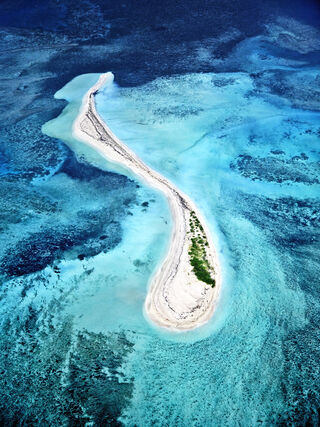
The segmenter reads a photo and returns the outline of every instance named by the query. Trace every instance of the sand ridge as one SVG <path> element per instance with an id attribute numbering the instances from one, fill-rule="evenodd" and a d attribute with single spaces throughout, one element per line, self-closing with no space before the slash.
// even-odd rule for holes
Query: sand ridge
<path id="1" fill-rule="evenodd" d="M 173 219 L 173 228 L 168 253 L 150 282 L 144 308 L 146 314 L 156 325 L 178 331 L 193 329 L 202 325 L 210 319 L 216 307 L 220 293 L 221 285 L 221 272 L 216 251 L 208 228 L 201 213 L 189 197 L 183 193 L 169 181 L 157 172 L 150 168 L 128 147 L 116 137 L 100 117 L 95 108 L 95 95 L 106 83 L 113 83 L 113 73 L 105 73 L 100 75 L 96 84 L 84 95 L 81 109 L 73 125 L 73 133 L 76 138 L 92 146 L 108 160 L 121 165 L 128 169 L 141 178 L 150 186 L 156 188 L 164 193 L 168 200 Z M 197 279 L 190 264 L 190 257 L 189 253 L 194 233 L 189 221 L 195 217 L 207 242 L 205 249 L 206 257 L 215 281 L 215 286 L 213 287 Z"/>

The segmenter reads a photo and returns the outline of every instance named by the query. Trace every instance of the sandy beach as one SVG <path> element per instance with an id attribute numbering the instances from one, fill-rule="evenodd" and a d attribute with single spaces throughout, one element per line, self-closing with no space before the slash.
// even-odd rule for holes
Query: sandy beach
<path id="1" fill-rule="evenodd" d="M 73 133 L 76 138 L 92 146 L 108 160 L 121 165 L 141 178 L 150 186 L 156 188 L 164 193 L 169 203 L 173 220 L 173 226 L 171 238 L 167 255 L 150 281 L 144 309 L 148 318 L 157 325 L 176 331 L 193 329 L 202 325 L 210 319 L 217 305 L 221 287 L 221 272 L 216 251 L 207 225 L 201 213 L 189 197 L 184 194 L 163 176 L 150 168 L 143 162 L 121 141 L 114 135 L 98 114 L 95 107 L 95 94 L 108 82 L 113 83 L 113 73 L 106 73 L 101 75 L 97 82 L 84 96 L 81 109 L 73 125 Z M 195 241 L 201 242 L 201 250 L 205 257 L 209 272 L 215 283 L 214 287 L 198 279 L 190 262 L 190 248 Z"/>

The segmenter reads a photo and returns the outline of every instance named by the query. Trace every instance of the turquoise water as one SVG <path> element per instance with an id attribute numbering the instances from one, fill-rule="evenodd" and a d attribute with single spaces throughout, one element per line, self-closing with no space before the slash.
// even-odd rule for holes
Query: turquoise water
<path id="1" fill-rule="evenodd" d="M 313 220 L 317 215 L 314 204 L 318 195 L 317 152 L 319 114 L 293 108 L 279 97 L 255 94 L 252 80 L 247 73 L 211 73 L 162 78 L 140 87 L 132 88 L 107 87 L 97 95 L 97 109 L 114 133 L 152 167 L 174 182 L 195 201 L 206 217 L 219 253 L 223 274 L 222 295 L 215 315 L 208 325 L 190 333 L 168 334 L 153 327 L 143 315 L 143 304 L 150 278 L 166 251 L 170 234 L 170 215 L 167 204 L 161 195 L 139 182 L 140 201 L 149 201 L 147 211 L 139 203 L 132 211 L 132 215 L 123 222 L 123 237 L 121 243 L 111 252 L 100 254 L 88 260 L 84 269 L 94 268 L 93 274 L 84 280 L 80 273 L 84 267 L 79 261 L 63 261 L 60 266 L 65 282 L 78 282 L 77 292 L 66 305 L 64 313 L 73 317 L 75 330 L 107 334 L 123 332 L 133 346 L 118 370 L 118 382 L 132 382 L 133 388 L 128 402 L 119 419 L 127 426 L 176 425 L 210 426 L 215 425 L 267 425 L 281 423 L 284 416 L 297 407 L 295 384 L 300 373 L 288 357 L 288 352 L 293 351 L 291 337 L 309 328 L 308 306 L 317 299 L 305 290 L 305 277 L 315 281 L 316 259 L 309 257 L 307 266 L 303 261 L 312 247 Z M 70 125 L 80 104 L 81 97 L 97 76 L 87 75 L 76 78 L 55 95 L 70 101 L 69 107 L 56 119 L 44 125 L 45 132 L 68 143 L 78 154 L 101 168 L 113 167 L 70 136 Z"/>
<path id="2" fill-rule="evenodd" d="M 130 214 L 122 224 L 123 239 L 114 250 L 108 253 L 101 253 L 93 258 L 89 258 L 86 263 L 85 270 L 94 270 L 89 280 L 83 281 L 81 274 L 83 270 L 83 263 L 78 260 L 66 261 L 60 265 L 64 280 L 69 280 L 81 281 L 81 288 L 74 300 L 66 309 L 64 314 L 71 315 L 75 320 L 75 327 L 80 330 L 85 329 L 95 333 L 104 332 L 114 332 L 132 328 L 136 331 L 150 329 L 143 316 L 143 304 L 146 293 L 146 286 L 149 278 L 159 262 L 165 255 L 171 229 L 171 220 L 166 202 L 161 194 L 136 182 L 139 189 L 139 203 L 130 210 Z M 76 140 L 72 134 L 72 124 L 76 117 L 80 108 L 83 95 L 98 80 L 99 74 L 90 74 L 77 77 L 55 94 L 55 98 L 66 99 L 69 103 L 58 117 L 45 124 L 42 129 L 47 135 L 64 141 L 76 153 L 77 157 L 88 162 L 104 170 L 123 172 L 122 168 L 110 163 L 87 145 Z M 118 202 L 116 196 L 110 202 L 116 206 Z M 81 206 L 82 200 L 73 200 Z M 147 208 L 142 204 L 147 203 Z"/>
<path id="3" fill-rule="evenodd" d="M 201 426 L 320 426 L 320 199 L 320 72 L 319 2 L 315 0 L 167 1 L 144 1 L 108 2 L 100 0 L 40 1 L 14 0 L 0 2 L 2 99 L 0 105 L 0 426 Z M 149 164 L 174 182 L 193 198 L 206 217 L 216 244 L 223 272 L 222 296 L 216 314 L 206 326 L 191 333 L 170 334 L 154 327 L 144 316 L 143 307 L 150 278 L 165 255 L 171 231 L 171 216 L 163 196 L 72 137 L 71 129 L 85 91 L 96 82 L 99 73 L 112 70 L 116 84 L 98 94 L 98 109 L 118 135 Z"/>
<path id="4" fill-rule="evenodd" d="M 274 424 L 280 421 L 287 408 L 289 399 L 284 392 L 286 361 L 283 344 L 288 335 L 308 326 L 306 295 L 298 285 L 295 261 L 288 250 L 289 243 L 282 238 L 283 227 L 293 227 L 289 202 L 294 197 L 297 201 L 316 197 L 319 193 L 318 185 L 311 186 L 309 182 L 316 182 L 312 163 L 319 160 L 317 128 L 320 114 L 291 108 L 284 100 L 254 95 L 252 78 L 246 73 L 226 73 L 222 74 L 197 74 L 159 79 L 139 88 L 107 88 L 97 95 L 98 111 L 114 132 L 148 164 L 173 181 L 194 200 L 207 218 L 217 246 L 223 269 L 223 289 L 218 311 L 211 322 L 210 335 L 205 340 L 199 330 L 199 341 L 188 344 L 169 343 L 152 335 L 141 338 L 127 368 L 134 376 L 134 394 L 124 418 L 126 425 L 149 425 L 167 423 L 171 425 L 243 425 Z M 301 178 L 295 182 L 301 168 Z"/>

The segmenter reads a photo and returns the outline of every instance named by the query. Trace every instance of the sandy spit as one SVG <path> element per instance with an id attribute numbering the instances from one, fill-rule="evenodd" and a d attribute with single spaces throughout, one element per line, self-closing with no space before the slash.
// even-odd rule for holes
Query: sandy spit
<path id="1" fill-rule="evenodd" d="M 148 318 L 158 326 L 177 331 L 189 330 L 199 327 L 208 321 L 214 313 L 219 298 L 221 286 L 221 271 L 216 251 L 207 225 L 202 215 L 191 199 L 160 174 L 150 168 L 128 147 L 114 135 L 98 114 L 95 107 L 95 94 L 106 84 L 112 84 L 114 78 L 112 73 L 105 73 L 100 76 L 97 82 L 83 97 L 82 106 L 76 119 L 73 124 L 73 133 L 76 138 L 93 147 L 107 159 L 128 169 L 141 178 L 150 186 L 156 188 L 164 193 L 169 203 L 173 219 L 173 228 L 168 253 L 156 272 L 150 281 L 144 309 Z M 192 269 L 188 252 L 191 245 L 191 239 L 194 235 L 190 228 L 190 219 L 191 215 L 195 216 L 202 227 L 203 233 L 208 243 L 206 247 L 206 257 L 212 269 L 212 274 L 216 283 L 214 288 L 198 280 Z"/>

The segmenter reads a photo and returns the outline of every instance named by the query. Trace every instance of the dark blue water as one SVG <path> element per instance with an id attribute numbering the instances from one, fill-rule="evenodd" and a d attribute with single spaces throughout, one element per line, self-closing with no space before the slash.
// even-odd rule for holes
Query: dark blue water
<path id="1" fill-rule="evenodd" d="M 319 8 L 317 2 L 190 1 L 178 2 L 47 2 L 3 1 L 0 6 L 1 80 L 1 141 L 0 156 L 1 228 L 0 263 L 1 285 L 0 418 L 2 425 L 146 425 L 318 425 L 320 401 L 319 378 L 319 151 L 320 63 Z M 52 98 L 54 93 L 78 74 L 113 71 L 120 88 L 106 117 L 124 132 L 130 119 L 132 126 L 131 133 L 122 134 L 139 154 L 176 182 L 203 208 L 219 238 L 225 274 L 225 293 L 212 330 L 207 338 L 176 343 L 158 337 L 145 325 L 141 310 L 148 278 L 163 250 L 170 217 L 162 198 L 129 177 L 115 173 L 95 153 L 69 140 L 65 142 L 43 135 L 41 125 L 59 115 L 66 102 Z M 154 251 L 160 238 L 163 246 Z M 181 139 L 180 125 L 187 137 Z M 153 227 L 155 234 L 145 232 Z"/>

